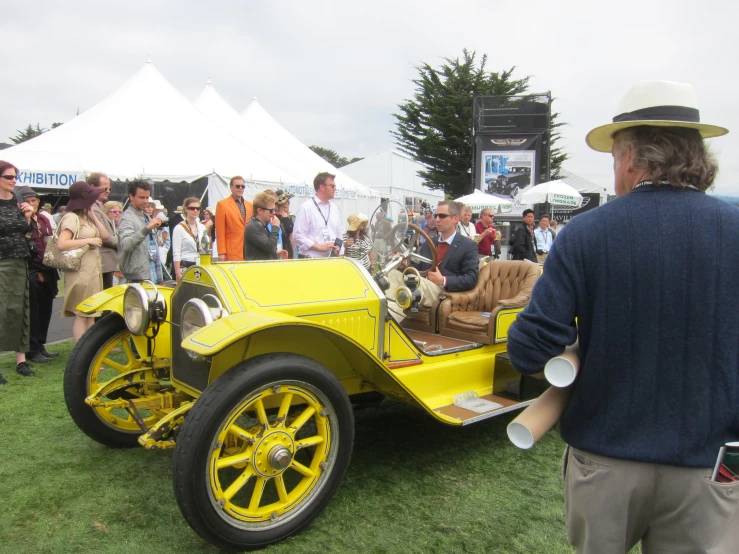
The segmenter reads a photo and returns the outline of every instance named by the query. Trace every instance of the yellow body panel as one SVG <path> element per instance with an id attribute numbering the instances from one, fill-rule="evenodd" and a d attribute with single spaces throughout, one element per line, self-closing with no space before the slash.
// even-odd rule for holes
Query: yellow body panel
<path id="1" fill-rule="evenodd" d="M 505 351 L 506 332 L 521 308 L 506 309 L 497 314 L 495 344 L 464 351 L 437 355 L 424 354 L 397 323 L 386 315 L 387 302 L 365 269 L 347 258 L 230 263 L 188 268 L 181 282 L 202 287 L 202 294 L 216 294 L 229 314 L 181 341 L 175 348 L 183 348 L 209 360 L 208 383 L 212 383 L 226 371 L 245 360 L 268 353 L 287 352 L 311 358 L 334 373 L 350 395 L 375 390 L 395 398 L 420 405 L 439 420 L 456 425 L 462 423 L 434 410 L 452 403 L 456 394 L 473 391 L 481 395 L 493 393 L 493 383 L 502 381 L 495 376 L 495 355 Z M 79 308 L 87 313 L 103 310 L 121 311 L 125 285 L 101 292 L 81 304 Z M 159 358 L 169 358 L 171 323 L 179 325 L 179 314 L 170 313 L 156 340 L 155 353 Z M 194 396 L 202 392 L 177 379 L 176 370 L 172 379 L 175 384 Z M 169 307 L 173 289 L 161 288 Z"/>

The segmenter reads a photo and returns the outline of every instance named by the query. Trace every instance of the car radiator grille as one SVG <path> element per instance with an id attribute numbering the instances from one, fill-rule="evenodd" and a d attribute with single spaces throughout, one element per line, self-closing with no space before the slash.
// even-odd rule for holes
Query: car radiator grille
<path id="1" fill-rule="evenodd" d="M 172 296 L 171 300 L 172 328 L 171 336 L 172 342 L 172 378 L 186 385 L 193 389 L 201 392 L 207 387 L 210 369 L 210 361 L 194 361 L 181 346 L 182 339 L 180 325 L 180 318 L 184 304 L 192 298 L 201 298 L 207 294 L 217 294 L 213 287 L 193 284 L 185 282 L 180 284 Z"/>

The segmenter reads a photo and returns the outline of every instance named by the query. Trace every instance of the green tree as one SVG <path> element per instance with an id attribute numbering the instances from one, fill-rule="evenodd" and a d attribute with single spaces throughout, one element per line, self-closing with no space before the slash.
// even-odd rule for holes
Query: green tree
<path id="1" fill-rule="evenodd" d="M 19 144 L 42 134 L 49 129 L 41 128 L 38 122 L 35 127 L 31 123 L 23 130 L 18 130 L 16 137 L 10 137 L 14 144 Z M 63 122 L 53 122 L 50 129 L 54 129 L 64 124 Z"/>
<path id="2" fill-rule="evenodd" d="M 517 79 L 513 77 L 514 67 L 501 72 L 486 71 L 487 55 L 483 55 L 478 65 L 476 61 L 476 53 L 464 49 L 462 58 L 448 59 L 437 69 L 425 62 L 418 67 L 419 76 L 413 80 L 416 88 L 413 98 L 399 105 L 399 113 L 393 114 L 396 119 L 397 130 L 391 132 L 401 150 L 427 166 L 428 170 L 418 172 L 430 188 L 441 189 L 450 197 L 455 198 L 469 193 L 471 185 L 470 173 L 474 146 L 472 141 L 473 99 L 475 95 L 519 95 L 527 92 L 530 76 Z M 552 177 L 556 176 L 561 165 L 568 156 L 558 148 L 552 148 L 551 153 Z M 560 136 L 557 132 L 552 132 L 552 146 Z M 558 128 L 563 124 L 553 121 L 553 129 Z"/>
<path id="3" fill-rule="evenodd" d="M 333 150 L 315 145 L 312 145 L 308 147 L 315 153 L 335 167 L 339 168 L 363 159 L 364 158 L 357 157 L 350 159 L 341 156 Z"/>
<path id="4" fill-rule="evenodd" d="M 47 130 L 39 126 L 38 122 L 35 127 L 31 123 L 23 130 L 18 130 L 17 132 L 18 134 L 14 137 L 10 137 L 14 144 L 19 144 L 42 134 Z"/>

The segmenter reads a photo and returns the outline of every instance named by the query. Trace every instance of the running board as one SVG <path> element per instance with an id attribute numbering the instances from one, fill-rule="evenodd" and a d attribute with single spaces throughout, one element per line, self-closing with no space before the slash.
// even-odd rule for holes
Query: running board
<path id="1" fill-rule="evenodd" d="M 524 401 L 519 401 L 493 394 L 485 395 L 478 397 L 475 393 L 473 397 L 469 392 L 462 395 L 458 395 L 454 403 L 434 409 L 434 411 L 456 420 L 460 421 L 463 426 L 495 417 L 506 413 L 524 408 L 533 403 L 535 399 Z M 486 406 L 490 408 L 488 411 L 484 411 Z M 467 402 L 468 408 L 464 407 Z"/>

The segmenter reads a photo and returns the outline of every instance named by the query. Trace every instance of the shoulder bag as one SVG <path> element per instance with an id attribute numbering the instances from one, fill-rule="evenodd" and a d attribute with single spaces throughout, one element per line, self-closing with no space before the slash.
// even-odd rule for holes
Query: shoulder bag
<path id="1" fill-rule="evenodd" d="M 87 245 L 67 251 L 61 251 L 58 246 L 58 235 L 61 229 L 63 217 L 56 230 L 46 245 L 43 261 L 44 265 L 64 271 L 76 272 L 80 270 L 82 258 L 91 246 Z M 76 232 L 73 239 L 77 241 L 81 226 L 81 223 L 76 214 L 73 214 L 76 219 L 78 224 Z"/>

